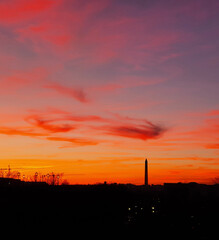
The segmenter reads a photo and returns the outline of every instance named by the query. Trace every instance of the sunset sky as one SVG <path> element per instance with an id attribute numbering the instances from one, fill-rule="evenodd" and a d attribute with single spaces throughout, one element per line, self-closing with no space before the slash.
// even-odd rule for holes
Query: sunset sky
<path id="1" fill-rule="evenodd" d="M 144 184 L 144 161 L 147 156 L 149 163 L 149 184 L 162 184 L 166 182 L 195 182 L 213 184 L 219 177 L 219 30 L 219 0 L 53 0 L 0 0 L 0 168 L 5 168 L 9 165 L 23 174 L 30 175 L 37 172 L 44 174 L 49 172 L 64 173 L 64 178 L 73 184 L 89 184 L 105 182 Z"/>

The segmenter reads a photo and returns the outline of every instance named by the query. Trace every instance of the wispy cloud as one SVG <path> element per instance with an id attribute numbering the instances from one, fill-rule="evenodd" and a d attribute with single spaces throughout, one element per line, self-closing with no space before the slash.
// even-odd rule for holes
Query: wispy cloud
<path id="1" fill-rule="evenodd" d="M 217 109 L 215 109 L 210 111 L 205 115 L 210 116 L 219 116 L 219 110 Z"/>
<path id="2" fill-rule="evenodd" d="M 212 143 L 214 144 L 208 144 L 204 146 L 208 149 L 219 149 L 219 143 Z"/>
<path id="3" fill-rule="evenodd" d="M 124 137 L 144 140 L 151 139 L 155 139 L 161 136 L 168 129 L 161 125 L 153 123 L 145 119 L 123 116 L 119 114 L 111 114 L 110 118 L 103 117 L 96 115 L 78 115 L 63 111 L 60 111 L 57 109 L 50 114 L 55 114 L 55 116 L 50 116 L 47 114 L 40 113 L 43 115 L 31 115 L 26 117 L 26 121 L 31 124 L 37 127 L 48 131 L 52 133 L 61 132 L 68 132 L 75 129 L 79 129 L 81 130 L 85 129 L 89 129 L 93 132 L 95 132 L 99 135 L 111 135 Z M 68 142 L 70 138 L 62 138 Z M 96 123 L 100 124 L 97 127 Z M 79 125 L 76 125 L 78 121 Z"/>
<path id="4" fill-rule="evenodd" d="M 48 72 L 46 68 L 42 67 L 34 67 L 36 68 L 31 68 L 24 71 L 25 70 L 13 70 L 9 73 L 11 74 L 5 75 L 1 74 L 0 90 L 2 94 L 6 94 L 19 90 L 20 90 L 27 88 L 25 87 L 34 88 L 39 85 L 39 83 L 45 82 L 48 75 Z"/>
<path id="5" fill-rule="evenodd" d="M 219 119 L 206 119 L 203 125 L 199 126 L 193 130 L 184 134 L 189 135 L 192 137 L 200 138 L 201 137 L 207 139 L 216 139 L 218 138 L 219 130 Z"/>
<path id="6" fill-rule="evenodd" d="M 0 4 L 0 20 L 4 22 L 5 23 L 15 23 L 21 21 L 28 20 L 26 19 L 31 19 L 36 16 L 40 13 L 52 7 L 57 1 L 58 0 L 34 0 L 30 1 L 26 0 L 13 0 L 9 2 L 2 0 Z"/>
<path id="7" fill-rule="evenodd" d="M 27 136 L 29 137 L 46 136 L 48 136 L 48 134 L 36 132 L 33 132 L 35 131 L 30 129 L 26 130 L 22 128 L 18 129 L 20 128 L 3 127 L 0 127 L 0 134 L 11 135 Z"/>
<path id="8" fill-rule="evenodd" d="M 207 157 L 197 156 L 189 156 L 185 157 L 157 157 L 156 160 L 161 161 L 174 161 L 172 162 L 177 161 L 195 161 L 210 162 L 217 162 L 218 160 L 218 158 Z"/>
<path id="9" fill-rule="evenodd" d="M 107 92 L 112 92 L 121 89 L 125 89 L 139 87 L 154 85 L 167 81 L 167 78 L 161 77 L 154 78 L 154 77 L 149 78 L 147 77 L 131 76 L 127 76 L 119 79 L 116 79 L 116 81 L 104 84 L 97 86 L 92 87 L 89 89 L 93 92 L 101 92 L 105 94 Z"/>
<path id="10" fill-rule="evenodd" d="M 163 126 L 157 125 L 147 121 L 145 125 L 137 125 L 133 124 L 116 126 L 106 126 L 102 127 L 102 130 L 106 130 L 105 131 L 106 134 L 118 136 L 130 138 L 145 140 L 151 139 L 155 139 L 161 136 L 166 130 Z"/>
<path id="11" fill-rule="evenodd" d="M 77 88 L 64 86 L 60 84 L 56 83 L 50 83 L 52 84 L 48 84 L 44 85 L 44 88 L 46 88 L 54 90 L 59 93 L 65 96 L 70 97 L 82 103 L 86 103 L 89 102 L 88 97 L 84 90 L 81 88 Z"/>
<path id="12" fill-rule="evenodd" d="M 53 133 L 62 132 L 68 132 L 76 128 L 72 125 L 68 124 L 61 124 L 63 123 L 58 124 L 54 124 L 52 123 L 56 121 L 55 119 L 51 120 L 47 120 L 40 118 L 37 116 L 29 116 L 29 117 L 25 119 L 30 123 L 35 126 L 43 129 Z"/>
<path id="13" fill-rule="evenodd" d="M 91 122 L 102 123 L 106 123 L 113 122 L 113 119 L 102 117 L 98 115 L 97 115 L 75 114 L 55 108 L 54 110 L 53 108 L 48 110 L 48 112 L 40 112 L 33 110 L 30 111 L 34 113 L 25 117 L 25 121 L 37 127 L 43 128 L 46 130 L 52 131 L 59 128 L 65 130 L 65 129 L 70 131 L 72 128 L 72 130 L 77 128 L 76 124 L 81 122 L 82 123 Z"/>
<path id="14" fill-rule="evenodd" d="M 91 140 L 79 138 L 61 137 L 47 137 L 47 140 L 53 141 L 64 142 L 68 142 L 72 144 L 74 146 L 83 146 L 96 145 L 100 142 L 93 140 Z"/>

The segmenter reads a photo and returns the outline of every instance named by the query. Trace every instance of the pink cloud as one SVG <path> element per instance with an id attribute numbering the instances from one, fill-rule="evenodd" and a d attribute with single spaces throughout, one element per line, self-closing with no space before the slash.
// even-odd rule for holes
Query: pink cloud
<path id="1" fill-rule="evenodd" d="M 32 43 L 33 47 L 33 48 L 37 53 L 42 54 L 42 48 L 48 47 L 47 48 L 47 52 L 48 50 L 52 51 L 57 50 L 57 54 L 60 50 L 59 47 L 65 47 L 63 48 L 70 46 L 73 40 L 73 36 L 70 33 L 66 28 L 65 25 L 56 25 L 56 28 L 53 27 L 54 23 L 41 22 L 37 24 L 31 24 L 28 26 L 21 27 L 16 29 L 17 39 L 21 42 L 25 43 L 26 42 Z"/>
<path id="2" fill-rule="evenodd" d="M 44 85 L 44 88 L 46 88 L 54 90 L 60 94 L 64 95 L 65 96 L 70 97 L 82 103 L 88 103 L 89 101 L 87 95 L 84 91 L 84 90 L 80 88 L 68 87 L 62 85 L 57 83 L 52 83 L 50 84 Z"/>
<path id="3" fill-rule="evenodd" d="M 208 17 L 208 11 L 203 8 L 203 3 L 198 4 L 188 3 L 170 6 L 163 4 L 152 4 L 149 11 L 145 6 L 140 9 L 138 5 L 134 6 L 130 4 L 118 3 L 106 0 L 100 1 L 85 1 L 82 5 L 80 1 L 50 0 L 34 0 L 30 1 L 26 0 L 14 0 L 10 3 L 4 0 L 2 4 L 0 15 L 3 21 L 7 21 L 15 23 L 22 19 L 26 21 L 26 24 L 13 25 L 11 31 L 17 35 L 17 39 L 24 43 L 28 43 L 35 52 L 40 55 L 47 52 L 53 56 L 61 55 L 64 62 L 74 58 L 77 62 L 88 66 L 102 64 L 114 61 L 117 61 L 128 64 L 131 69 L 145 69 L 146 66 L 151 65 L 181 56 L 182 52 L 177 51 L 173 48 L 175 44 L 187 42 L 192 40 L 195 35 L 191 32 L 186 32 L 182 29 L 179 29 L 173 24 L 178 22 L 178 18 L 185 15 L 193 19 L 203 20 L 201 19 Z M 111 85 L 102 87 L 110 89 L 116 87 L 116 83 L 112 83 Z M 107 9 L 113 7 L 114 11 L 109 13 Z M 195 14 L 192 9 L 196 9 Z M 137 16 L 136 11 L 140 12 Z M 200 19 L 197 15 L 201 15 Z M 166 25 L 170 26 L 168 29 Z"/>
<path id="4" fill-rule="evenodd" d="M 215 109 L 217 110 L 212 110 L 207 113 L 206 115 L 209 116 L 219 116 L 219 110 Z"/>
<path id="5" fill-rule="evenodd" d="M 94 95 L 96 95 L 96 93 L 103 93 L 101 94 L 109 93 L 124 89 L 136 88 L 139 87 L 155 85 L 159 84 L 168 80 L 166 77 L 154 77 L 148 78 L 150 77 L 129 76 L 127 76 L 117 79 L 116 81 L 100 85 L 89 87 L 88 88 L 90 92 Z"/>
<path id="6" fill-rule="evenodd" d="M 24 18 L 29 24 L 14 26 L 13 32 L 17 34 L 17 39 L 24 43 L 33 44 L 32 48 L 40 55 L 48 51 L 56 56 L 62 54 L 65 60 L 75 59 L 86 64 L 101 64 L 109 62 L 113 60 L 117 60 L 140 67 L 143 61 L 150 65 L 155 58 L 159 58 L 163 61 L 170 58 L 178 57 L 180 54 L 177 52 L 168 53 L 168 57 L 164 52 L 175 44 L 184 41 L 188 38 L 191 39 L 191 35 L 182 31 L 175 29 L 162 30 L 157 28 L 161 23 L 160 15 L 163 15 L 165 20 L 170 22 L 168 11 L 156 7 L 156 5 L 148 12 L 146 8 L 140 10 L 147 13 L 133 17 L 131 13 L 132 9 L 128 5 L 121 6 L 121 4 L 115 5 L 108 0 L 87 2 L 80 4 L 80 1 L 50 1 L 52 0 L 38 1 L 35 0 L 30 3 L 26 0 L 22 0 L 20 6 L 17 0 L 13 0 L 14 4 L 18 6 L 16 13 L 9 8 L 10 4 L 3 4 L 9 13 L 8 17 L 8 21 L 13 21 Z M 115 12 L 103 16 L 100 21 L 98 16 L 111 6 L 115 6 Z M 126 11 L 122 11 L 125 6 Z"/>
<path id="7" fill-rule="evenodd" d="M 28 20 L 26 19 L 31 19 L 36 16 L 40 13 L 52 7 L 58 1 L 54 0 L 30 0 L 32 1 L 26 0 L 10 0 L 12 1 L 3 0 L 0 4 L 0 21 L 7 23 L 16 23 L 19 21 Z"/>
<path id="8" fill-rule="evenodd" d="M 10 75 L 4 76 L 3 74 L 2 78 L 1 76 L 2 80 L 0 83 L 0 87 L 1 87 L 0 91 L 4 92 L 2 93 L 7 93 L 16 90 L 21 89 L 25 87 L 31 86 L 32 87 L 37 85 L 41 82 L 44 82 L 48 75 L 48 73 L 46 69 L 42 67 L 40 68 L 33 68 L 29 70 L 24 71 L 24 70 L 15 70 L 10 73 Z"/>
<path id="9" fill-rule="evenodd" d="M 69 57 L 73 58 L 76 56 L 81 57 L 81 53 L 83 50 L 83 40 L 79 36 L 81 30 L 86 28 L 86 25 L 90 18 L 91 18 L 108 6 L 108 1 L 104 0 L 100 2 L 95 0 L 91 2 L 88 1 L 81 5 L 79 1 L 73 1 L 69 2 L 64 0 L 58 0 L 54 1 L 51 1 L 52 5 L 50 8 L 46 9 L 47 11 L 43 14 L 35 16 L 34 20 L 28 18 L 29 24 L 22 25 L 17 27 L 15 27 L 14 31 L 17 35 L 18 40 L 24 43 L 32 44 L 35 52 L 42 55 L 46 50 L 55 55 L 59 54 L 58 55 L 62 54 L 65 58 L 69 59 Z"/>
<path id="10" fill-rule="evenodd" d="M 219 133 L 219 119 L 214 117 L 217 116 L 217 111 L 211 111 L 207 113 L 198 113 L 190 114 L 190 116 L 197 117 L 199 117 L 197 118 L 209 116 L 207 117 L 212 117 L 204 120 L 200 123 L 193 127 L 191 131 L 185 131 L 178 133 L 174 134 L 180 138 L 173 139 L 168 139 L 171 141 L 178 142 L 182 145 L 193 146 L 199 147 L 207 149 L 216 149 L 218 148 L 218 144 L 219 138 L 218 139 Z"/>

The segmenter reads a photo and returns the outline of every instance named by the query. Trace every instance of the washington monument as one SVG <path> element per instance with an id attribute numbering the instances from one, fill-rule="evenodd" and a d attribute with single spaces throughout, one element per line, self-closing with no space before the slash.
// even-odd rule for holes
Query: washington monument
<path id="1" fill-rule="evenodd" d="M 146 158 L 145 163 L 145 186 L 148 186 L 148 161 Z"/>

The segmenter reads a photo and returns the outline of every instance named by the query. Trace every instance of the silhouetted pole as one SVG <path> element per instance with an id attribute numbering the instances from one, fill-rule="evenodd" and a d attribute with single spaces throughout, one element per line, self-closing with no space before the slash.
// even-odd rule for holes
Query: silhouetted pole
<path id="1" fill-rule="evenodd" d="M 145 186 L 148 186 L 148 161 L 146 158 L 145 163 Z"/>

